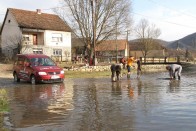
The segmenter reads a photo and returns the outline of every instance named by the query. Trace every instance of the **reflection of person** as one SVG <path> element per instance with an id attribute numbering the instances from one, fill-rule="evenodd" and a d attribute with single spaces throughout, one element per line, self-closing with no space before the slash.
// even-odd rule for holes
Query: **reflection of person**
<path id="1" fill-rule="evenodd" d="M 131 68 L 132 67 L 135 60 L 133 56 L 130 56 L 127 61 L 127 70 L 128 72 L 127 77 L 130 78 Z"/>
<path id="2" fill-rule="evenodd" d="M 175 79 L 176 78 L 176 74 L 177 72 L 178 80 L 182 79 L 181 78 L 181 76 L 182 66 L 177 64 L 172 64 L 167 66 L 166 67 L 166 68 L 169 72 L 170 79 Z"/>
<path id="3" fill-rule="evenodd" d="M 127 84 L 128 88 L 127 86 L 128 90 L 128 93 L 129 97 L 134 98 L 134 89 L 131 84 L 129 80 L 128 82 L 128 86 Z"/>
<path id="4" fill-rule="evenodd" d="M 175 92 L 180 91 L 180 87 L 179 89 L 180 85 L 180 81 L 171 81 L 173 80 L 169 81 L 169 90 L 167 91 L 171 92 Z"/>
<path id="5" fill-rule="evenodd" d="M 141 74 L 141 64 L 140 60 L 137 60 L 137 78 L 139 78 Z"/>
<path id="6" fill-rule="evenodd" d="M 115 95 L 121 95 L 122 94 L 121 89 L 121 82 L 119 81 L 114 83 L 113 81 L 112 86 L 112 94 Z"/>
<path id="7" fill-rule="evenodd" d="M 115 73 L 118 81 L 121 73 L 121 65 L 118 64 L 114 65 L 116 64 L 112 64 L 110 68 L 112 73 L 112 81 L 116 81 L 115 78 Z"/>

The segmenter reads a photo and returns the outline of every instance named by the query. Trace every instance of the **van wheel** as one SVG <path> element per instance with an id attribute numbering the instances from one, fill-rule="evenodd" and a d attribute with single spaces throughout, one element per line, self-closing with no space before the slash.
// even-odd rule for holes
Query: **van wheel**
<path id="1" fill-rule="evenodd" d="M 17 73 L 14 73 L 14 82 L 20 82 L 20 78 L 18 78 Z"/>
<path id="2" fill-rule="evenodd" d="M 32 75 L 30 81 L 32 85 L 35 85 L 36 83 L 35 77 L 36 76 Z"/>

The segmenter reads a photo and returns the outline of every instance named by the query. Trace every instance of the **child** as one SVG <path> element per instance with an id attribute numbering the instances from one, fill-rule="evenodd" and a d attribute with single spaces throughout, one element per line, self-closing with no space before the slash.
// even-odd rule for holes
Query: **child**
<path id="1" fill-rule="evenodd" d="M 131 68 L 133 66 L 133 62 L 135 62 L 135 60 L 133 56 L 130 56 L 127 61 L 127 72 L 128 70 L 127 78 L 130 78 Z"/>
<path id="2" fill-rule="evenodd" d="M 137 78 L 140 78 L 141 74 L 141 63 L 139 59 L 137 61 Z"/>

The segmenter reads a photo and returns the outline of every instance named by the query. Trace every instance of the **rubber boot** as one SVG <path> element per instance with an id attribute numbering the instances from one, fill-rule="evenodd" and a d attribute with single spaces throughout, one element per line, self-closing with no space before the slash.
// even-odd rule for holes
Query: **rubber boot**
<path id="1" fill-rule="evenodd" d="M 178 80 L 182 79 L 180 78 L 182 77 L 178 76 Z"/>
<path id="2" fill-rule="evenodd" d="M 127 78 L 130 78 L 130 74 L 127 74 Z"/>

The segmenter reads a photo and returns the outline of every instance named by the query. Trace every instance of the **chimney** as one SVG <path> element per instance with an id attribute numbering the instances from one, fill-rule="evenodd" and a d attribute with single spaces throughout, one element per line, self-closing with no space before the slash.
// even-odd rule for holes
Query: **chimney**
<path id="1" fill-rule="evenodd" d="M 36 9 L 37 14 L 41 14 L 41 9 Z"/>

